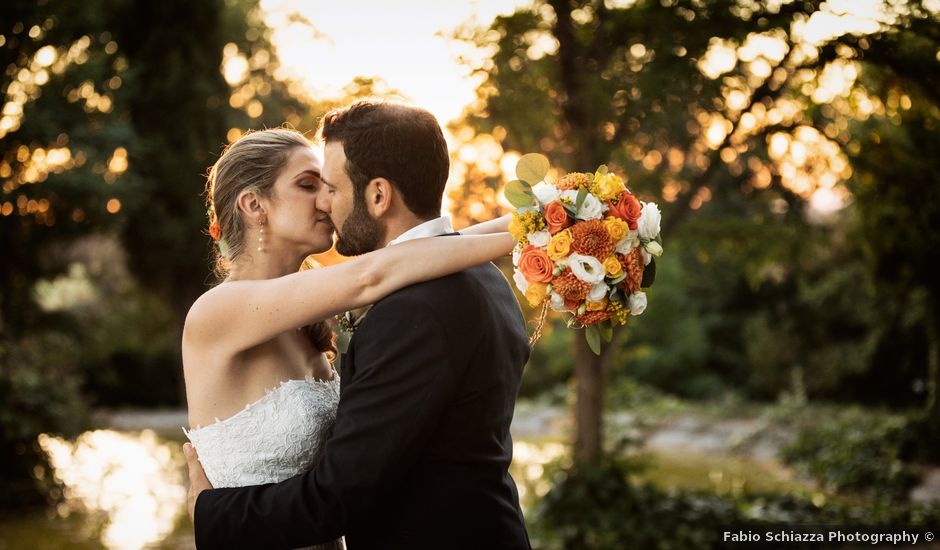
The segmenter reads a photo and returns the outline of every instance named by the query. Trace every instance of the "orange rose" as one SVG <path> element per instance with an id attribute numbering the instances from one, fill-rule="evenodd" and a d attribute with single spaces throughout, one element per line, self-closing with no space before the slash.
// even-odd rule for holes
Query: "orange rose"
<path id="1" fill-rule="evenodd" d="M 221 236 L 221 231 L 219 223 L 215 221 L 210 224 L 208 232 L 211 238 L 216 241 L 219 241 Z"/>
<path id="2" fill-rule="evenodd" d="M 570 226 L 571 223 L 562 203 L 558 201 L 554 201 L 546 205 L 544 212 L 544 216 L 548 225 L 549 233 L 554 234 Z"/>
<path id="3" fill-rule="evenodd" d="M 528 245 L 521 250 L 518 267 L 525 278 L 531 283 L 546 283 L 551 282 L 554 265 L 544 249 L 533 245 Z"/>
<path id="4" fill-rule="evenodd" d="M 608 202 L 609 209 L 607 213 L 610 216 L 615 216 L 626 221 L 631 230 L 637 230 L 637 221 L 642 210 L 642 207 L 636 197 L 627 191 L 622 191 L 616 199 Z"/>

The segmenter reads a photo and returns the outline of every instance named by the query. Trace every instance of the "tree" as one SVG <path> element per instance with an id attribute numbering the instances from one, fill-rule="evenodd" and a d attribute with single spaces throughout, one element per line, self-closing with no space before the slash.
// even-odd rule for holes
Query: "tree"
<path id="1" fill-rule="evenodd" d="M 34 466 L 43 460 L 35 440 L 37 433 L 73 431 L 90 396 L 81 394 L 85 383 L 77 364 L 86 358 L 84 316 L 43 310 L 36 299 L 36 284 L 66 272 L 71 254 L 61 253 L 89 235 L 123 242 L 131 271 L 140 285 L 175 313 L 170 325 L 175 332 L 191 302 L 206 288 L 210 267 L 205 208 L 201 195 L 207 167 L 226 142 L 248 127 L 278 126 L 286 120 L 313 129 L 316 111 L 297 96 L 300 89 L 273 77 L 278 65 L 256 0 L 140 3 L 123 0 L 95 0 L 79 3 L 52 0 L 43 2 L 6 1 L 0 9 L 0 59 L 5 64 L 0 89 L 4 102 L 0 123 L 0 174 L 4 181 L 0 198 L 0 289 L 0 418 L 4 424 L 0 457 L 4 486 L 33 481 Z M 123 356 L 112 363 L 133 367 L 161 369 L 161 380 L 182 380 L 179 365 L 143 361 L 139 350 L 117 350 Z M 178 359 L 178 336 L 149 335 L 153 341 L 176 342 L 166 355 Z M 37 406 L 49 395 L 48 386 L 56 387 L 56 406 L 46 410 Z M 108 358 L 94 356 L 98 369 L 107 367 Z M 119 327 L 122 332 L 147 330 L 142 326 Z M 220 72 L 232 63 L 246 70 Z"/>
<path id="2" fill-rule="evenodd" d="M 814 36 L 807 31 L 813 16 L 839 18 L 820 1 L 770 3 L 676 0 L 638 0 L 620 8 L 600 0 L 547 0 L 498 19 L 486 30 L 464 29 L 458 35 L 494 52 L 475 69 L 484 80 L 477 103 L 465 115 L 467 125 L 499 137 L 504 148 L 526 152 L 542 150 L 568 170 L 589 171 L 606 162 L 627 175 L 634 192 L 665 201 L 663 235 L 669 242 L 689 216 L 707 203 L 755 223 L 808 224 L 809 201 L 819 189 L 838 196 L 853 173 L 846 156 L 852 144 L 847 122 L 863 116 L 853 101 L 858 89 L 867 90 L 872 84 L 856 82 L 857 73 L 874 74 L 873 66 L 888 68 L 893 74 L 935 87 L 934 77 L 910 69 L 915 66 L 889 46 L 916 35 L 936 47 L 934 16 L 917 1 L 901 7 L 885 2 L 886 17 L 871 31 Z M 576 338 L 576 377 L 579 381 L 575 456 L 582 462 L 594 461 L 602 449 L 602 398 L 608 361 L 585 352 L 586 345 Z"/>

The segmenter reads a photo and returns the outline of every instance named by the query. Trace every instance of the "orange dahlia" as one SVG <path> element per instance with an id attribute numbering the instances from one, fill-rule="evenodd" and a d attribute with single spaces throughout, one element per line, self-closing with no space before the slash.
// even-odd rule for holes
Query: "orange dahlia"
<path id="1" fill-rule="evenodd" d="M 577 320 L 584 325 L 590 325 L 599 323 L 607 320 L 613 315 L 607 311 L 589 311 L 581 315 L 577 316 Z"/>
<path id="2" fill-rule="evenodd" d="M 586 187 L 593 183 L 593 174 L 579 173 L 574 172 L 561 177 L 556 184 L 556 187 L 561 190 L 576 190 L 582 187 Z"/>
<path id="3" fill-rule="evenodd" d="M 626 274 L 626 278 L 620 284 L 628 293 L 632 293 L 640 289 L 645 266 L 641 250 L 638 247 L 633 249 L 626 255 L 618 254 L 617 257 L 620 261 Z"/>
<path id="4" fill-rule="evenodd" d="M 569 269 L 552 281 L 552 289 L 564 298 L 566 302 L 575 301 L 579 302 L 585 299 L 591 290 L 591 285 L 577 278 Z"/>
<path id="5" fill-rule="evenodd" d="M 570 228 L 573 240 L 571 247 L 572 250 L 578 253 L 592 256 L 602 261 L 611 255 L 614 249 L 614 245 L 606 228 L 603 222 L 599 220 L 587 220 L 576 224 Z"/>

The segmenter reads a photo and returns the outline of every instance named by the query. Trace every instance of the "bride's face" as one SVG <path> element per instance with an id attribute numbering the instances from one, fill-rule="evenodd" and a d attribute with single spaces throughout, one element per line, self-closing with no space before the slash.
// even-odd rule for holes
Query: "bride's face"
<path id="1" fill-rule="evenodd" d="M 287 163 L 275 182 L 272 192 L 265 208 L 267 220 L 265 230 L 269 248 L 282 249 L 290 253 L 307 254 L 324 252 L 332 246 L 333 236 L 333 226 L 327 213 L 316 208 L 318 193 L 325 192 L 320 178 L 322 162 L 316 150 L 310 147 L 300 147 L 294 149 L 288 157 Z"/>

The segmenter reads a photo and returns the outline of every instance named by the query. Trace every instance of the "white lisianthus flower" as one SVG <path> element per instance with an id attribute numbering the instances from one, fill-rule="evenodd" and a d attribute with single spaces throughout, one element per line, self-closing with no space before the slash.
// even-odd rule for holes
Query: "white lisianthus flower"
<path id="1" fill-rule="evenodd" d="M 512 262 L 514 266 L 518 266 L 521 255 L 521 253 L 522 247 L 517 245 L 514 249 L 512 255 Z"/>
<path id="2" fill-rule="evenodd" d="M 657 257 L 661 256 L 663 252 L 663 248 L 658 242 L 654 241 L 650 241 L 644 244 L 644 250 L 650 254 Z"/>
<path id="3" fill-rule="evenodd" d="M 615 248 L 616 252 L 622 254 L 627 254 L 634 248 L 640 246 L 639 233 L 635 230 L 629 230 L 621 240 L 616 243 Z"/>
<path id="4" fill-rule="evenodd" d="M 559 294 L 555 292 L 550 292 L 550 306 L 553 310 L 557 312 L 561 312 L 566 311 L 564 298 Z"/>
<path id="5" fill-rule="evenodd" d="M 546 229 L 541 231 L 533 232 L 528 233 L 527 238 L 530 244 L 540 247 L 547 247 L 551 238 L 551 234 Z"/>
<path id="6" fill-rule="evenodd" d="M 577 278 L 592 285 L 602 282 L 606 275 L 606 271 L 602 263 L 596 258 L 592 256 L 577 254 L 571 254 L 568 258 L 568 266 Z"/>
<path id="7" fill-rule="evenodd" d="M 533 187 L 533 192 L 540 205 L 544 206 L 556 200 L 561 196 L 561 192 L 553 185 L 546 182 L 541 182 Z"/>
<path id="8" fill-rule="evenodd" d="M 652 256 L 645 248 L 641 248 L 641 254 L 644 262 L 644 266 L 645 266 L 649 265 L 652 259 Z"/>
<path id="9" fill-rule="evenodd" d="M 642 314 L 645 310 L 647 306 L 647 297 L 645 293 L 641 291 L 637 291 L 630 295 L 628 301 L 628 306 L 631 315 L 636 316 Z"/>
<path id="10" fill-rule="evenodd" d="M 661 214 L 656 203 L 644 203 L 638 222 L 638 232 L 641 239 L 649 241 L 658 237 L 661 230 Z"/>
<path id="11" fill-rule="evenodd" d="M 586 220 L 601 219 L 607 207 L 591 194 L 585 196 L 580 209 L 577 212 L 577 219 Z"/>
<path id="12" fill-rule="evenodd" d="M 587 300 L 595 302 L 598 302 L 602 300 L 606 297 L 609 290 L 608 286 L 605 282 L 601 282 L 594 285 L 588 295 Z"/>
<path id="13" fill-rule="evenodd" d="M 516 285 L 520 292 L 525 293 L 528 289 L 529 283 L 519 269 L 514 270 L 513 279 Z"/>
<path id="14" fill-rule="evenodd" d="M 572 202 L 573 205 L 576 201 L 578 192 L 578 190 L 570 190 L 559 191 L 559 197 L 566 199 Z"/>

